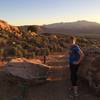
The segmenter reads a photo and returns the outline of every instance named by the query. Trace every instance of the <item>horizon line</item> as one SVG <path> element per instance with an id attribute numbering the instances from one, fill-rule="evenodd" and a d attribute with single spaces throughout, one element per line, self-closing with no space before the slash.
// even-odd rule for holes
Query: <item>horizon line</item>
<path id="1" fill-rule="evenodd" d="M 4 20 L 0 19 L 0 20 L 4 21 L 13 26 L 20 26 L 33 25 L 37 25 L 41 26 L 53 24 L 66 23 L 80 22 L 78 21 L 83 22 L 81 21 L 91 22 L 95 23 L 100 24 L 100 22 L 95 21 L 91 20 L 79 20 L 67 21 L 61 21 L 48 23 L 40 24 L 36 23 L 38 24 L 28 24 L 30 23 L 26 24 L 14 24 L 14 23 L 7 20 Z"/>

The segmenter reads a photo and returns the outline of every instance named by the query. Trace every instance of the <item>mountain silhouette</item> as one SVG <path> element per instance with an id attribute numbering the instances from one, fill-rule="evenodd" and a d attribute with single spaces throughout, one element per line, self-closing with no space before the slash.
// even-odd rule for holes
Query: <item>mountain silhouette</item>
<path id="1" fill-rule="evenodd" d="M 98 33 L 99 35 L 100 31 L 100 24 L 99 24 L 95 22 L 91 22 L 83 20 L 81 21 L 72 22 L 62 23 L 56 23 L 42 26 L 44 27 L 43 30 L 43 31 L 49 33 L 47 32 L 52 33 L 79 33 L 77 34 L 82 33 L 89 33 L 87 34 L 91 33 L 95 33 L 94 34 Z"/>
<path id="2" fill-rule="evenodd" d="M 70 34 L 74 33 L 77 34 L 100 34 L 100 24 L 95 22 L 92 22 L 84 20 L 79 20 L 81 21 L 71 22 L 64 22 L 51 24 L 43 25 L 39 26 L 41 25 L 36 25 L 36 26 L 39 31 L 37 32 L 42 33 L 55 33 Z M 17 26 L 13 26 L 7 23 L 6 21 L 0 20 L 0 29 L 2 29 L 6 30 L 10 32 L 15 32 L 20 33 L 22 31 L 27 32 L 28 27 L 31 26 L 35 26 L 33 25 L 29 25 Z"/>

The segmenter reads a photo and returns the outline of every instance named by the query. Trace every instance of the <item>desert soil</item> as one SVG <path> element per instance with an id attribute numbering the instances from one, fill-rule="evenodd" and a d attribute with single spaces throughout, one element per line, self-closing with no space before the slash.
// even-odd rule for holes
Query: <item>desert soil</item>
<path id="1" fill-rule="evenodd" d="M 29 85 L 22 83 L 19 84 L 15 82 L 14 83 L 10 82 L 7 80 L 6 79 L 4 74 L 3 73 L 2 71 L 0 74 L 0 100 L 100 100 L 100 97 L 95 96 L 91 91 L 88 86 L 86 82 L 81 80 L 79 81 L 79 85 L 80 95 L 76 98 L 75 99 L 72 95 L 72 91 L 69 90 L 70 86 L 70 83 L 69 72 L 67 64 L 64 64 L 64 61 L 61 60 L 65 58 L 63 57 L 65 56 L 61 55 L 56 54 L 58 55 L 53 55 L 48 57 L 48 59 L 47 64 L 52 66 L 52 68 L 55 67 L 55 69 L 60 69 L 60 68 L 63 70 L 57 70 L 58 73 L 60 73 L 60 79 L 56 77 L 51 77 L 50 76 L 49 81 L 39 84 Z M 52 65 L 54 64 L 55 66 Z M 63 77 L 64 75 L 64 79 Z M 62 80 L 61 78 L 62 76 Z"/>

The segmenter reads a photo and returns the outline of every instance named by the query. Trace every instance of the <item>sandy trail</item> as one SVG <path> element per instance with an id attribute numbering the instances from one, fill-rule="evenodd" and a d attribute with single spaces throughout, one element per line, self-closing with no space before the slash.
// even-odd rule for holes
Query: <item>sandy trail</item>
<path id="1" fill-rule="evenodd" d="M 92 94 L 91 90 L 89 90 L 88 85 L 87 86 L 86 82 L 82 81 L 79 82 L 80 96 L 77 98 L 73 98 L 72 95 L 71 91 L 69 89 L 70 86 L 69 71 L 65 64 L 63 64 L 65 61 L 62 62 L 62 59 L 66 59 L 64 57 L 64 55 L 53 55 L 48 58 L 48 60 L 47 64 L 51 64 L 53 66 L 51 67 L 55 67 L 53 65 L 55 62 L 56 68 L 66 68 L 60 72 L 58 73 L 62 73 L 65 72 L 65 74 L 62 74 L 66 76 L 64 79 L 60 80 L 58 79 L 57 81 L 57 78 L 47 82 L 43 84 L 33 85 L 27 86 L 29 85 L 24 85 L 26 87 L 24 92 L 25 92 L 25 94 L 24 98 L 21 98 L 23 90 L 23 85 L 24 84 L 16 84 L 16 82 L 14 83 L 10 83 L 6 80 L 5 79 L 1 73 L 0 78 L 0 100 L 100 100 L 100 98 L 95 96 L 95 95 Z M 59 65 L 58 63 L 59 61 Z"/>
<path id="2" fill-rule="evenodd" d="M 65 77 L 61 79 L 63 80 L 59 80 L 59 77 L 54 77 L 50 78 L 53 79 L 45 84 L 39 85 L 36 87 L 31 87 L 28 92 L 27 97 L 27 99 L 25 100 L 34 100 L 32 99 L 37 100 L 100 100 L 100 98 L 95 96 L 88 87 L 87 83 L 83 81 L 84 80 L 79 81 L 79 86 L 80 94 L 78 98 L 73 98 L 72 96 L 72 92 L 69 90 L 70 84 L 69 69 L 66 62 L 65 57 L 64 55 L 51 55 L 53 56 L 49 56 L 48 59 L 47 64 L 52 66 L 52 68 L 56 69 L 56 73 L 57 71 L 63 76 L 61 77 Z M 58 70 L 57 69 L 57 68 L 61 70 L 60 71 Z M 61 74 L 62 73 L 64 74 Z"/>

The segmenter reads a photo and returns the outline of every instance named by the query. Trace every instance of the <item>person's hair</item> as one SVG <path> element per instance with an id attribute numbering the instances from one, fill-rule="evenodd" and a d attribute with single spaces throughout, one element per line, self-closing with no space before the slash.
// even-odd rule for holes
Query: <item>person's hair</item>
<path id="1" fill-rule="evenodd" d="M 72 36 L 68 37 L 67 43 L 68 42 L 70 42 L 73 41 L 71 42 L 75 41 L 76 43 L 76 37 L 75 36 Z"/>
<path id="2" fill-rule="evenodd" d="M 76 37 L 74 36 L 70 36 L 69 39 L 73 41 L 76 41 Z"/>

